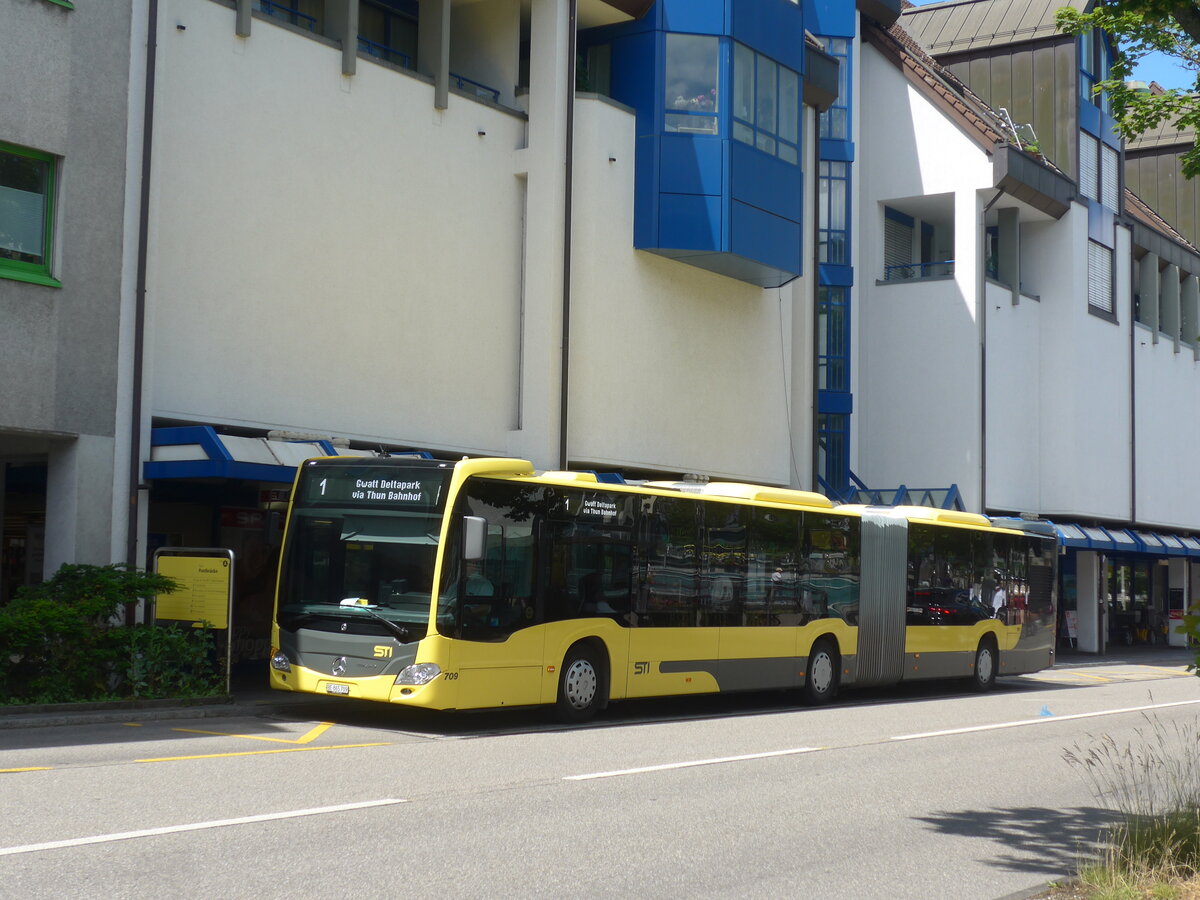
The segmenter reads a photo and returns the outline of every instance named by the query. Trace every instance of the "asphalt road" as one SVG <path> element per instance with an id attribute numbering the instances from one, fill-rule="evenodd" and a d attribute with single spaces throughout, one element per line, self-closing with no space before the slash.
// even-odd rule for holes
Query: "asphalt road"
<path id="1" fill-rule="evenodd" d="M 555 727 L 537 710 L 445 716 L 335 700 L 300 704 L 286 714 L 0 730 L 0 897 L 586 897 L 997 898 L 1038 885 L 1069 870 L 1107 817 L 1082 777 L 1062 760 L 1065 748 L 1090 746 L 1100 734 L 1138 741 L 1154 720 L 1182 726 L 1195 741 L 1200 682 L 1180 665 L 1061 668 L 1029 677 L 1006 679 L 989 695 L 962 694 L 945 685 L 845 694 L 840 705 L 816 709 L 793 706 L 794 698 L 777 694 L 620 704 L 590 727 Z"/>

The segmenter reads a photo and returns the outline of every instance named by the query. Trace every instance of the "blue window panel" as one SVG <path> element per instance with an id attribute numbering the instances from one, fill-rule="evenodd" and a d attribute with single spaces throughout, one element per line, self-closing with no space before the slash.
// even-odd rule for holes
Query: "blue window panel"
<path id="1" fill-rule="evenodd" d="M 659 231 L 659 135 L 647 135 L 636 139 L 634 210 L 634 247 L 644 249 L 656 247 Z"/>
<path id="2" fill-rule="evenodd" d="M 664 193 L 721 195 L 724 187 L 724 168 L 723 149 L 727 143 L 715 138 L 696 138 L 691 136 L 670 134 L 662 137 L 660 145 L 660 190 Z"/>
<path id="3" fill-rule="evenodd" d="M 728 32 L 726 16 L 726 0 L 660 0 L 651 15 L 657 17 L 659 27 L 667 31 L 706 34 L 723 34 Z"/>
<path id="4" fill-rule="evenodd" d="M 820 284 L 831 286 L 854 286 L 854 271 L 851 265 L 820 264 L 818 268 Z"/>
<path id="5" fill-rule="evenodd" d="M 805 24 L 802 7 L 787 0 L 732 0 L 732 23 L 731 34 L 734 39 L 771 58 L 778 63 L 800 73 L 804 73 Z"/>
<path id="6" fill-rule="evenodd" d="M 1098 201 L 1087 198 L 1088 208 L 1088 233 L 1089 239 L 1111 249 L 1114 248 L 1114 232 L 1115 214 L 1101 205 Z"/>
<path id="7" fill-rule="evenodd" d="M 846 392 L 820 390 L 818 394 L 818 412 L 827 414 L 848 415 L 853 414 L 853 394 Z"/>
<path id="8" fill-rule="evenodd" d="M 657 247 L 706 251 L 724 250 L 722 235 L 721 197 L 714 196 L 666 194 L 659 194 L 659 236 Z"/>
<path id="9" fill-rule="evenodd" d="M 661 93 L 662 74 L 657 71 L 656 47 L 659 35 L 654 32 L 642 32 L 612 41 L 611 77 L 610 88 L 613 98 L 636 110 L 636 135 L 644 135 L 657 132 L 658 106 L 656 102 Z"/>
<path id="10" fill-rule="evenodd" d="M 801 259 L 802 232 L 799 222 L 784 219 L 735 200 L 731 202 L 730 221 L 730 251 L 772 267 L 798 274 L 802 272 Z"/>
<path id="11" fill-rule="evenodd" d="M 1099 108 L 1090 103 L 1081 100 L 1078 105 L 1079 107 L 1079 117 L 1080 127 L 1085 130 L 1094 135 L 1099 135 L 1101 126 L 1101 112 Z"/>
<path id="12" fill-rule="evenodd" d="M 802 196 L 802 173 L 799 167 L 763 153 L 740 142 L 733 141 L 728 144 L 730 148 L 730 182 L 732 199 L 757 207 L 782 218 L 798 222 L 803 219 Z"/>
<path id="13" fill-rule="evenodd" d="M 857 21 L 856 4 L 843 0 L 802 0 L 805 28 L 812 33 L 826 36 L 852 38 L 855 34 Z"/>
<path id="14" fill-rule="evenodd" d="M 824 160 L 853 162 L 855 158 L 855 147 L 853 141 L 828 139 L 821 139 L 819 143 L 819 157 Z"/>

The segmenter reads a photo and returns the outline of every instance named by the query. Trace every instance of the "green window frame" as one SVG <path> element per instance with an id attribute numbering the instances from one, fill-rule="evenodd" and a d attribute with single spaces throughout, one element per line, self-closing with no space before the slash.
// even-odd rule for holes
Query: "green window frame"
<path id="1" fill-rule="evenodd" d="M 74 3 L 69 0 L 49 0 L 47 1 L 63 7 L 67 9 L 71 10 L 75 9 Z"/>
<path id="2" fill-rule="evenodd" d="M 57 159 L 50 154 L 15 145 L 0 142 L 0 277 L 58 288 L 62 284 L 51 275 L 57 166 Z"/>

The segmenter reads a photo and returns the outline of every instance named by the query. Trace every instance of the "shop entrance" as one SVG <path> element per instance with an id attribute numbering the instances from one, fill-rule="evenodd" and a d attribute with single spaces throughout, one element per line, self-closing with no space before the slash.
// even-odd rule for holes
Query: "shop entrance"
<path id="1" fill-rule="evenodd" d="M 18 587 L 39 583 L 43 578 L 46 505 L 47 466 L 45 462 L 0 462 L 0 515 L 3 525 L 0 535 L 0 604 L 5 604 L 12 600 Z"/>
<path id="2" fill-rule="evenodd" d="M 1118 557 L 1111 560 L 1107 588 L 1108 626 L 1108 644 L 1114 647 L 1138 645 L 1167 646 L 1169 622 L 1168 597 L 1168 561 L 1155 559 L 1139 560 Z"/>

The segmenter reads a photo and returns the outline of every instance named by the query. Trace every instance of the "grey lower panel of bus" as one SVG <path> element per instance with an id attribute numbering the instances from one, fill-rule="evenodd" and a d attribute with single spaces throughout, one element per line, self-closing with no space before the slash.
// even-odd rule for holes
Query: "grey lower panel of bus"
<path id="1" fill-rule="evenodd" d="M 807 657 L 777 657 L 771 658 L 725 660 L 691 660 L 663 661 L 659 663 L 659 672 L 669 674 L 673 673 L 704 672 L 712 675 L 721 691 L 746 691 L 795 688 L 803 685 L 807 666 Z M 842 676 L 842 684 L 853 683 L 856 666 L 854 659 L 843 659 L 843 669 L 848 669 L 850 674 Z"/>
<path id="2" fill-rule="evenodd" d="M 896 683 L 905 677 L 904 645 L 906 629 L 907 523 L 905 519 L 884 514 L 867 513 L 862 516 L 861 533 L 861 568 L 857 683 L 861 685 L 880 685 Z"/>
<path id="3" fill-rule="evenodd" d="M 280 629 L 281 650 L 296 664 L 316 672 L 333 676 L 333 664 L 340 659 L 342 669 L 336 677 L 365 677 L 397 673 L 414 661 L 418 644 L 414 642 L 402 645 L 390 638 L 380 636 L 327 633 L 311 630 L 291 633 Z M 388 647 L 393 655 L 389 658 L 377 658 L 375 647 Z"/>
<path id="4" fill-rule="evenodd" d="M 975 658 L 975 650 L 954 652 L 929 652 L 922 654 L 905 654 L 903 678 L 905 682 L 924 679 L 947 678 L 964 678 L 972 675 Z"/>

